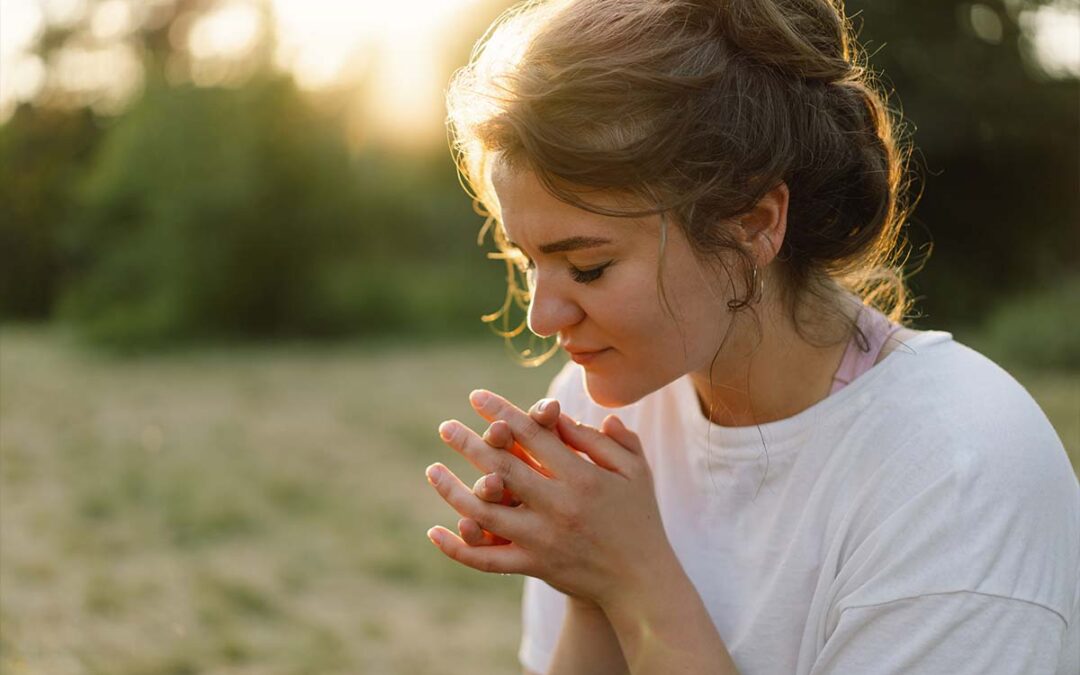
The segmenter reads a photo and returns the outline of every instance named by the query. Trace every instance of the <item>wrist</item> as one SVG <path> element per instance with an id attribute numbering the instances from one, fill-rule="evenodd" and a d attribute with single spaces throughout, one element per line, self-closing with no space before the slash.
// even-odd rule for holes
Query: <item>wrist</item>
<path id="1" fill-rule="evenodd" d="M 601 606 L 614 630 L 627 661 L 639 665 L 634 672 L 649 673 L 676 672 L 733 674 L 738 672 L 697 590 L 672 550 L 670 557 L 651 566 L 648 576 L 641 576 L 637 582 L 619 589 L 618 593 L 604 599 Z"/>
<path id="2" fill-rule="evenodd" d="M 603 612 L 603 608 L 595 601 L 584 597 L 572 595 L 567 595 L 567 608 L 575 611 L 588 612 Z"/>
<path id="3" fill-rule="evenodd" d="M 673 549 L 665 539 L 662 546 L 650 547 L 638 557 L 638 564 L 626 567 L 623 574 L 612 582 L 595 601 L 605 612 L 622 612 L 631 607 L 650 606 L 660 601 L 668 594 L 692 585 Z"/>
<path id="4" fill-rule="evenodd" d="M 625 616 L 632 616 L 635 621 L 639 621 L 647 615 L 662 619 L 671 607 L 680 604 L 676 600 L 692 593 L 700 602 L 696 590 L 673 551 L 661 555 L 649 557 L 649 566 L 641 568 L 613 589 L 611 593 L 597 600 L 596 604 L 608 615 Z"/>

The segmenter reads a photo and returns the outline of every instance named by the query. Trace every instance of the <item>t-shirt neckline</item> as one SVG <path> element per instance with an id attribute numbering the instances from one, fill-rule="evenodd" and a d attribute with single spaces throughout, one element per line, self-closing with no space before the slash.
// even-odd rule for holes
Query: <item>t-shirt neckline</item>
<path id="1" fill-rule="evenodd" d="M 726 460 L 756 460 L 763 456 L 763 440 L 771 458 L 808 443 L 818 427 L 830 417 L 846 409 L 847 405 L 861 397 L 867 397 L 875 385 L 904 362 L 902 355 L 912 355 L 908 348 L 926 346 L 952 338 L 951 332 L 936 330 L 926 330 L 918 333 L 843 388 L 790 417 L 757 425 L 731 427 L 714 424 L 703 415 L 689 372 L 675 381 L 675 399 L 685 428 L 689 430 L 692 444 L 702 452 L 719 450 L 719 456 Z"/>

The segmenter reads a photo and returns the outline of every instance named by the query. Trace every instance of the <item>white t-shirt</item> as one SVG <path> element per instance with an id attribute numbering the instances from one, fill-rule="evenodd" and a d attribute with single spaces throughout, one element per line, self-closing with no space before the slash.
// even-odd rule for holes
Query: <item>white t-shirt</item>
<path id="1" fill-rule="evenodd" d="M 842 389 L 792 417 L 754 427 L 724 427 L 710 423 L 701 410 L 688 374 L 624 408 L 603 408 L 587 397 L 582 367 L 569 361 L 548 389 L 569 415 L 597 427 L 606 415 L 615 413 L 641 438 L 653 475 L 666 534 L 742 675 L 906 674 L 911 673 L 1061 675 L 1080 674 L 1080 486 L 1057 434 L 1028 392 L 999 366 L 942 331 L 922 331 Z M 543 674 L 550 665 L 563 619 L 565 596 L 538 579 L 526 578 L 523 607 L 523 637 L 518 657 L 526 668 Z"/>

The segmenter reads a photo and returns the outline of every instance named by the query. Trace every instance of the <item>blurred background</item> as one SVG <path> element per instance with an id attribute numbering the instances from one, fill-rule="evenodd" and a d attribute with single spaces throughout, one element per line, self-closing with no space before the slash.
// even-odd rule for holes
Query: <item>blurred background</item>
<path id="1" fill-rule="evenodd" d="M 506 269 L 476 240 L 482 223 L 458 184 L 443 128 L 445 85 L 489 23 L 511 3 L 498 0 L 0 0 L 0 673 L 194 674 L 199 673 L 476 673 L 516 671 L 520 578 L 476 574 L 444 559 L 423 536 L 432 523 L 454 526 L 456 517 L 423 480 L 426 465 L 443 460 L 470 482 L 477 474 L 436 438 L 437 424 L 454 417 L 482 431 L 465 398 L 473 387 L 490 388 L 527 407 L 543 394 L 563 359 L 524 369 L 481 317 L 503 306 Z M 912 129 L 920 201 L 907 231 L 918 328 L 945 330 L 1000 363 L 1036 396 L 1078 466 L 1080 430 L 1080 1 L 860 0 L 846 3 L 873 65 Z M 513 348 L 537 349 L 525 333 Z"/>

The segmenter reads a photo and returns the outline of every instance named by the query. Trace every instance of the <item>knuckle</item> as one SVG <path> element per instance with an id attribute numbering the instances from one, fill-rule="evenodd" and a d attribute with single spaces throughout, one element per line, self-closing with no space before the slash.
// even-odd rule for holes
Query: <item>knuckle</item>
<path id="1" fill-rule="evenodd" d="M 554 533 L 551 528 L 546 528 L 535 533 L 535 548 L 540 551 L 556 550 L 560 542 L 558 538 Z"/>
<path id="2" fill-rule="evenodd" d="M 484 530 L 491 531 L 497 530 L 499 519 L 492 507 L 485 502 L 481 502 L 476 509 L 472 517 L 479 527 Z"/>
<path id="3" fill-rule="evenodd" d="M 575 510 L 566 515 L 565 527 L 572 535 L 580 535 L 585 529 L 584 524 L 584 520 L 579 512 Z"/>
<path id="4" fill-rule="evenodd" d="M 628 470 L 633 478 L 646 478 L 651 479 L 652 475 L 651 470 L 647 462 L 638 457 L 632 457 L 628 465 Z"/>
<path id="5" fill-rule="evenodd" d="M 558 507 L 558 517 L 564 528 L 572 533 L 580 532 L 584 522 L 580 508 L 575 503 L 565 503 Z"/>
<path id="6" fill-rule="evenodd" d="M 478 569 L 484 572 L 492 573 L 497 571 L 495 561 L 489 557 L 481 556 L 476 561 L 476 565 Z"/>
<path id="7" fill-rule="evenodd" d="M 573 480 L 573 485 L 575 492 L 585 499 L 594 497 L 601 487 L 599 477 L 591 472 L 583 472 L 582 475 L 576 476 Z"/>
<path id="8" fill-rule="evenodd" d="M 539 436 L 542 429 L 541 425 L 531 418 L 528 417 L 523 420 L 519 428 L 518 435 L 527 443 L 536 440 Z"/>
<path id="9" fill-rule="evenodd" d="M 507 454 L 499 454 L 494 459 L 492 469 L 492 473 L 500 479 L 504 486 L 512 482 L 514 470 L 514 460 L 512 456 Z"/>

